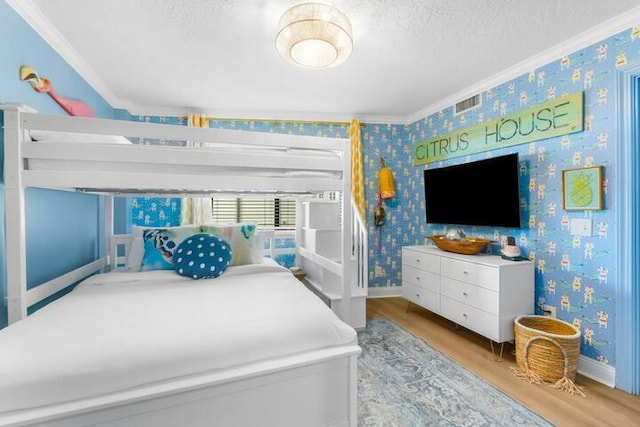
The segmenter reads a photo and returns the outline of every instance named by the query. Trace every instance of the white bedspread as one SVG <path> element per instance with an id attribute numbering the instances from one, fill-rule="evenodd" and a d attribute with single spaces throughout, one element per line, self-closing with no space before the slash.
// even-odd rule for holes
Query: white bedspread
<path id="1" fill-rule="evenodd" d="M 173 271 L 104 274 L 90 277 L 69 294 L 25 319 L 0 331 L 0 413 L 47 405 L 132 389 L 144 385 L 228 368 L 267 359 L 323 348 L 356 343 L 356 333 L 286 270 L 278 266 L 262 264 L 232 267 L 217 279 L 193 280 L 178 275 Z"/>

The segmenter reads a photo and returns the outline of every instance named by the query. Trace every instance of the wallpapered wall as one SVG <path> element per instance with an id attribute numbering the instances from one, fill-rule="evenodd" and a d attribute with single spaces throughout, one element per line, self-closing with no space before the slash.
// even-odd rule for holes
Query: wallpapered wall
<path id="1" fill-rule="evenodd" d="M 415 143 L 505 115 L 577 91 L 585 92 L 585 128 L 583 132 L 433 164 L 426 167 L 440 167 L 515 152 L 519 153 L 522 228 L 514 229 L 479 227 L 462 227 L 467 234 L 499 241 L 502 236 L 515 236 L 524 254 L 535 262 L 536 303 L 556 306 L 558 317 L 579 327 L 583 335 L 581 354 L 606 364 L 615 365 L 615 254 L 616 240 L 615 229 L 616 203 L 612 189 L 616 186 L 616 141 L 617 126 L 615 85 L 617 69 L 640 58 L 640 31 L 631 29 L 573 53 L 482 93 L 482 107 L 455 117 L 451 107 L 406 126 L 390 124 L 366 124 L 362 130 L 365 182 L 370 249 L 369 254 L 369 288 L 401 286 L 401 248 L 405 245 L 424 244 L 426 235 L 444 233 L 447 227 L 425 224 L 423 168 L 412 166 L 412 149 Z M 599 211 L 564 211 L 562 207 L 561 170 L 592 165 L 604 166 L 604 209 Z M 347 137 L 347 126 L 293 123 L 276 123 L 245 121 L 216 121 L 210 127 L 323 136 Z M 377 178 L 380 156 L 385 157 L 395 176 L 397 197 L 385 201 L 386 223 L 382 228 L 373 226 L 373 209 L 376 204 Z M 569 232 L 569 219 L 583 217 L 592 218 L 594 227 L 592 237 L 573 237 Z M 133 116 L 137 120 L 184 124 L 183 119 Z M 489 250 L 498 251 L 497 244 Z M 452 198 L 456 194 L 452 185 Z"/>
<path id="2" fill-rule="evenodd" d="M 422 244 L 425 235 L 443 233 L 447 228 L 425 224 L 422 167 L 411 167 L 411 148 L 417 142 L 505 115 L 563 95 L 583 90 L 585 94 L 585 128 L 583 132 L 439 163 L 427 167 L 439 167 L 518 151 L 520 159 L 522 229 L 463 227 L 467 234 L 499 240 L 501 236 L 514 235 L 526 256 L 535 261 L 536 302 L 556 306 L 558 317 L 579 327 L 583 335 L 581 353 L 606 364 L 615 365 L 615 342 L 616 214 L 615 186 L 625 184 L 617 182 L 616 165 L 617 123 L 616 70 L 630 62 L 640 60 L 640 29 L 631 29 L 575 52 L 483 93 L 481 107 L 456 117 L 450 107 L 406 127 L 388 125 L 369 127 L 364 135 L 368 182 L 367 193 L 369 205 L 375 203 L 375 184 L 374 173 L 379 155 L 386 155 L 395 171 L 398 196 L 387 208 L 389 224 L 383 232 L 378 245 L 372 245 L 370 261 L 372 272 L 369 287 L 399 285 L 401 280 L 401 245 Z M 599 165 L 604 166 L 604 211 L 563 211 L 562 206 L 561 177 L 563 169 Z M 594 234 L 590 237 L 572 236 L 569 231 L 570 218 L 592 218 Z M 455 198 L 455 186 L 450 189 Z"/>

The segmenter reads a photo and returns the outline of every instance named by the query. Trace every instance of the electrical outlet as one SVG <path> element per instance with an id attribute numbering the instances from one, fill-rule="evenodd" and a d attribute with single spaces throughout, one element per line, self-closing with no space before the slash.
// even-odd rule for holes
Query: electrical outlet
<path id="1" fill-rule="evenodd" d="M 592 236 L 592 220 L 587 218 L 572 218 L 570 221 L 570 234 L 576 236 L 585 236 L 589 237 Z"/>
<path id="2" fill-rule="evenodd" d="M 557 307 L 544 304 L 543 307 L 544 316 L 555 318 L 556 318 L 556 308 Z"/>

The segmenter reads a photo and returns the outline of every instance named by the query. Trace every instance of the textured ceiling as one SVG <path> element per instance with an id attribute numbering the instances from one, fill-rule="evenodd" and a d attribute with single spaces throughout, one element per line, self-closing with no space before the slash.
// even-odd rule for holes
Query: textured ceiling
<path id="1" fill-rule="evenodd" d="M 322 70 L 297 68 L 279 57 L 273 44 L 279 16 L 296 0 L 24 0 L 44 14 L 44 24 L 55 26 L 63 43 L 75 50 L 88 80 L 116 107 L 127 108 L 134 113 L 172 114 L 181 111 L 201 111 L 215 116 L 335 119 L 339 117 L 408 117 L 526 60 L 558 45 L 626 12 L 638 14 L 638 0 L 338 0 L 331 2 L 349 16 L 353 25 L 354 49 L 352 57 L 338 67 Z"/>

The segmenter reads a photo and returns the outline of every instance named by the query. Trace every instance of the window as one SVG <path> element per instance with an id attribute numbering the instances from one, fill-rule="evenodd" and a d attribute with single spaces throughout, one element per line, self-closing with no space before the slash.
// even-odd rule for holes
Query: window
<path id="1" fill-rule="evenodd" d="M 228 197 L 216 197 L 212 199 L 212 217 L 215 222 L 223 223 L 228 222 L 252 222 L 263 227 L 272 227 L 291 228 L 295 227 L 296 209 L 296 203 L 294 199 L 280 198 L 250 198 Z"/>

